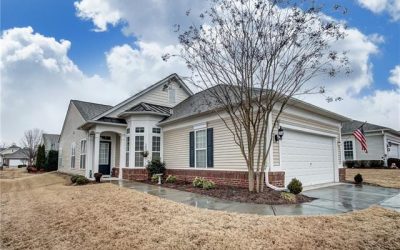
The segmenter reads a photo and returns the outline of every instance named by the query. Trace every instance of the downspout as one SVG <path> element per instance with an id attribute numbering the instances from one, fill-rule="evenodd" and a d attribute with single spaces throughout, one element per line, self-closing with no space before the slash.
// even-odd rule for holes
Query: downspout
<path id="1" fill-rule="evenodd" d="M 273 160 L 270 152 L 267 157 L 268 158 L 267 160 L 268 164 L 266 164 L 266 170 L 264 175 L 265 179 L 265 183 L 267 187 L 277 191 L 284 191 L 288 189 L 284 188 L 277 187 L 269 183 L 269 172 L 271 171 L 271 167 L 273 163 Z M 264 155 L 266 154 L 266 144 L 269 136 L 271 135 L 272 131 L 272 111 L 268 116 L 267 132 L 265 136 L 263 151 Z M 271 148 L 270 147 L 270 151 L 271 153 Z M 273 146 L 271 143 L 271 147 Z M 271 140 L 273 139 L 272 137 Z"/>

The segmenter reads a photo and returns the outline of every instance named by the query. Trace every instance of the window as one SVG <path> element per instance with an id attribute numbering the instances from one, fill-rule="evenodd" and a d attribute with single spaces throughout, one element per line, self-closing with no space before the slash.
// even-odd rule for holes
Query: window
<path id="1" fill-rule="evenodd" d="M 345 160 L 352 160 L 354 159 L 353 148 L 353 141 L 344 141 L 344 156 Z"/>
<path id="2" fill-rule="evenodd" d="M 143 167 L 144 165 L 144 158 L 143 154 L 144 150 L 144 136 L 135 136 L 135 166 L 138 167 Z"/>
<path id="3" fill-rule="evenodd" d="M 55 143 L 51 143 L 50 151 L 51 150 L 55 150 Z"/>
<path id="4" fill-rule="evenodd" d="M 126 133 L 128 136 L 130 133 L 130 128 L 127 128 Z"/>
<path id="5" fill-rule="evenodd" d="M 158 134 L 162 133 L 161 132 L 161 128 L 152 128 L 152 132 Z"/>
<path id="6" fill-rule="evenodd" d="M 152 160 L 160 160 L 160 156 L 161 142 L 161 138 L 158 136 L 153 136 L 152 139 Z"/>
<path id="7" fill-rule="evenodd" d="M 144 133 L 144 127 L 136 127 L 135 130 L 136 133 Z"/>
<path id="8" fill-rule="evenodd" d="M 174 104 L 176 101 L 176 94 L 175 87 L 174 89 L 171 85 L 168 90 L 169 103 L 172 104 Z"/>
<path id="9" fill-rule="evenodd" d="M 80 169 L 85 169 L 86 165 L 86 140 L 81 140 L 81 147 L 80 164 Z"/>
<path id="10" fill-rule="evenodd" d="M 130 137 L 127 137 L 126 140 L 126 167 L 129 167 L 129 159 L 130 143 Z"/>
<path id="11" fill-rule="evenodd" d="M 62 167 L 62 149 L 60 146 L 58 153 L 58 167 Z"/>
<path id="12" fill-rule="evenodd" d="M 207 137 L 206 130 L 197 130 L 199 131 L 195 131 L 195 166 L 199 168 L 203 168 L 207 166 Z"/>
<path id="13" fill-rule="evenodd" d="M 71 161 L 70 165 L 71 169 L 74 169 L 75 167 L 75 144 L 74 142 L 71 146 Z"/>

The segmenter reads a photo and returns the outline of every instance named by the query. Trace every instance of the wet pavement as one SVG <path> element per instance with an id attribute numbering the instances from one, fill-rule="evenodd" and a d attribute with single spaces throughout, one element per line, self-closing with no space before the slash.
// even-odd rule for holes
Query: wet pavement
<path id="1" fill-rule="evenodd" d="M 378 205 L 395 210 L 400 212 L 400 189 L 394 189 L 365 185 L 361 186 L 357 186 L 350 184 L 343 184 L 304 191 L 303 194 L 313 197 L 319 198 L 311 202 L 301 204 L 289 205 L 275 205 L 253 204 L 229 201 L 197 194 L 138 182 L 123 180 L 114 180 L 110 182 L 119 186 L 132 189 L 177 202 L 193 206 L 198 208 L 202 208 L 232 212 L 266 215 L 311 215 L 334 214 L 343 213 L 367 208 L 373 205 Z"/>

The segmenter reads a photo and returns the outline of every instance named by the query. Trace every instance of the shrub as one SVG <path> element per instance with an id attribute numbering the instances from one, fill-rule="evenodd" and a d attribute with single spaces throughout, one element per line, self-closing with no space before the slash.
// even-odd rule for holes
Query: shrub
<path id="1" fill-rule="evenodd" d="M 303 188 L 302 189 L 302 184 L 298 179 L 294 178 L 293 178 L 287 186 L 288 190 L 292 193 L 294 194 L 298 194 L 302 192 Z"/>
<path id="2" fill-rule="evenodd" d="M 193 186 L 198 188 L 209 189 L 214 189 L 216 186 L 214 182 L 209 180 L 207 180 L 201 177 L 196 177 L 193 181 Z"/>
<path id="3" fill-rule="evenodd" d="M 203 189 L 209 190 L 210 189 L 214 189 L 216 185 L 215 184 L 213 181 L 209 180 L 204 180 L 202 184 Z"/>
<path id="4" fill-rule="evenodd" d="M 195 179 L 193 181 L 193 186 L 198 188 L 202 188 L 203 186 L 204 178 L 200 177 L 195 177 Z"/>
<path id="5" fill-rule="evenodd" d="M 39 145 L 36 158 L 36 166 L 38 170 L 40 169 L 44 169 L 45 167 L 46 160 L 45 147 L 44 145 Z"/>
<path id="6" fill-rule="evenodd" d="M 89 181 L 86 177 L 84 177 L 86 176 L 78 175 L 75 182 L 77 185 L 84 185 L 90 182 Z"/>
<path id="7" fill-rule="evenodd" d="M 54 150 L 50 150 L 48 153 L 45 166 L 45 170 L 48 171 L 56 171 L 58 168 L 58 151 Z"/>
<path id="8" fill-rule="evenodd" d="M 166 183 L 175 183 L 177 180 L 176 176 L 171 175 L 167 175 L 169 176 L 166 178 Z"/>
<path id="9" fill-rule="evenodd" d="M 396 165 L 396 167 L 400 168 L 400 159 L 394 158 L 388 158 L 387 163 L 389 168 L 390 167 L 391 167 L 394 162 Z"/>
<path id="10" fill-rule="evenodd" d="M 281 192 L 280 196 L 284 199 L 291 202 L 295 202 L 296 200 L 296 196 L 294 194 L 287 192 Z"/>
<path id="11" fill-rule="evenodd" d="M 369 167 L 372 168 L 383 168 L 384 166 L 384 161 L 382 160 L 370 160 L 369 163 Z"/>
<path id="12" fill-rule="evenodd" d="M 73 175 L 73 177 L 72 175 L 70 179 L 72 183 L 76 183 L 76 181 L 78 177 L 78 175 Z"/>
<path id="13" fill-rule="evenodd" d="M 384 161 L 382 160 L 347 160 L 349 161 L 345 161 L 344 164 L 347 168 L 375 168 L 379 169 L 380 168 L 384 168 Z"/>
<path id="14" fill-rule="evenodd" d="M 354 180 L 356 184 L 361 184 L 363 182 L 363 178 L 361 174 L 358 173 L 358 174 L 354 176 Z"/>
<path id="15" fill-rule="evenodd" d="M 166 170 L 165 165 L 165 163 L 160 161 L 161 160 L 155 159 L 151 161 L 146 168 L 150 175 L 151 176 L 153 176 L 155 174 L 164 174 Z"/>
<path id="16" fill-rule="evenodd" d="M 23 164 L 22 165 L 18 165 L 18 168 L 22 168 L 27 166 Z"/>
<path id="17" fill-rule="evenodd" d="M 158 182 L 158 176 L 155 174 L 153 174 L 151 178 L 151 181 L 154 182 Z"/>
<path id="18" fill-rule="evenodd" d="M 344 165 L 349 168 L 354 168 L 356 164 L 355 161 L 346 161 L 345 160 Z"/>

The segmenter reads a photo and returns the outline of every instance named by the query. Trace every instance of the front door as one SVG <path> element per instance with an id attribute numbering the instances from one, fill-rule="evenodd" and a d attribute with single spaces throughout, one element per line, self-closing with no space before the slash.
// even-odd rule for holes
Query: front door
<path id="1" fill-rule="evenodd" d="M 111 147 L 111 142 L 102 141 L 100 142 L 99 157 L 99 172 L 103 174 L 104 175 L 110 175 L 110 165 Z"/>

